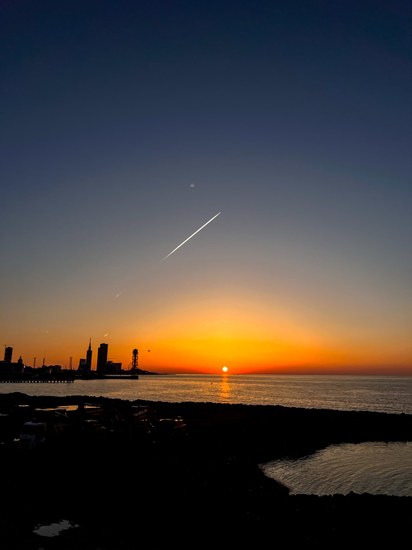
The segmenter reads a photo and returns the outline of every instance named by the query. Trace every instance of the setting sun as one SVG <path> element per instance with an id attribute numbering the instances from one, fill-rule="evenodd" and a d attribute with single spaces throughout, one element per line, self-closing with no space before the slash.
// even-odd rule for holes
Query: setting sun
<path id="1" fill-rule="evenodd" d="M 227 366 L 223 366 L 222 368 L 222 372 L 225 373 L 227 373 L 229 369 L 228 368 Z"/>

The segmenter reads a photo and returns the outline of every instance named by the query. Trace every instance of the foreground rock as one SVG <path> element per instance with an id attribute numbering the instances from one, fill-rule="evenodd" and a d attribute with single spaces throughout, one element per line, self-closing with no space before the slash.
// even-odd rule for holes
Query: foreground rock
<path id="1" fill-rule="evenodd" d="M 181 548 L 281 547 L 303 545 L 307 548 L 342 548 L 352 544 L 400 546 L 410 530 L 411 498 L 359 495 L 321 497 L 289 495 L 287 489 L 264 476 L 258 466 L 262 462 L 285 456 L 301 455 L 332 443 L 366 441 L 410 441 L 412 437 L 412 416 L 405 415 L 296 409 L 282 407 L 185 403 L 133 402 L 93 397 L 31 397 L 21 394 L 0 395 L 2 494 L 0 516 L 1 548 L 5 550 L 45 549 L 108 550 L 154 549 L 177 545 Z M 47 440 L 32 448 L 24 448 L 19 442 L 23 423 L 33 419 L 46 425 Z M 35 532 L 35 527 L 65 520 L 76 526 L 55 537 L 44 537 Z"/>

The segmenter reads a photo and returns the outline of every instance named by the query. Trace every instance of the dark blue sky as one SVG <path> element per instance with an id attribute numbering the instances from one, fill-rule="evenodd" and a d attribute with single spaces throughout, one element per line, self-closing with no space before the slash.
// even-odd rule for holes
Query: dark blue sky
<path id="1" fill-rule="evenodd" d="M 185 303 L 199 323 L 199 335 L 213 316 L 204 303 L 221 303 L 216 323 L 231 326 L 238 346 L 246 329 L 251 302 L 258 309 L 254 314 L 268 330 L 264 341 L 283 342 L 289 351 L 307 341 L 308 362 L 347 364 L 411 364 L 412 293 L 411 196 L 412 4 L 405 1 L 290 1 L 284 2 L 60 1 L 0 2 L 0 69 L 2 214 L 1 218 L 2 290 L 2 337 L 27 354 L 36 354 L 35 347 L 48 349 L 57 362 L 92 334 L 97 340 L 107 334 L 127 348 L 136 333 L 148 341 L 165 339 L 171 325 L 180 325 L 187 336 Z M 156 263 L 220 210 L 223 214 L 159 267 Z M 244 321 L 244 330 L 231 325 L 236 310 Z M 264 360 L 275 364 L 288 360 L 275 352 Z"/>

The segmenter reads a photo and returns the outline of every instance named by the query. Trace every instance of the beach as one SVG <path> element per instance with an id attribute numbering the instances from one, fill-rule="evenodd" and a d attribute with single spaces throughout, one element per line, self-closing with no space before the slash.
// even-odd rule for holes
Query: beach
<path id="1" fill-rule="evenodd" d="M 290 495 L 288 489 L 262 473 L 258 465 L 277 458 L 301 456 L 334 443 L 374 441 L 412 441 L 412 415 L 248 405 L 185 402 L 135 401 L 86 396 L 49 397 L 13 393 L 0 395 L 2 472 L 1 527 L 2 548 L 11 550 L 54 549 L 112 550 L 142 548 L 158 549 L 174 545 L 185 548 L 250 546 L 260 548 L 304 545 L 308 548 L 345 547 L 352 543 L 400 547 L 409 533 L 412 498 L 358 494 L 322 496 Z M 20 427 L 33 417 L 47 425 L 48 438 L 37 446 L 25 449 L 19 442 Z M 63 522 L 72 526 L 53 537 L 40 534 L 39 527 Z"/>

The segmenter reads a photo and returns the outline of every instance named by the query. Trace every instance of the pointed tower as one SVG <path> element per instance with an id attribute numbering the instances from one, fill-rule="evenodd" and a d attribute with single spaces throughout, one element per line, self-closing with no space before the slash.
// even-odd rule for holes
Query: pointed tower
<path id="1" fill-rule="evenodd" d="M 86 356 L 86 362 L 85 369 L 87 373 L 90 373 L 92 366 L 92 354 L 91 339 L 90 337 L 89 344 L 89 345 Z"/>

